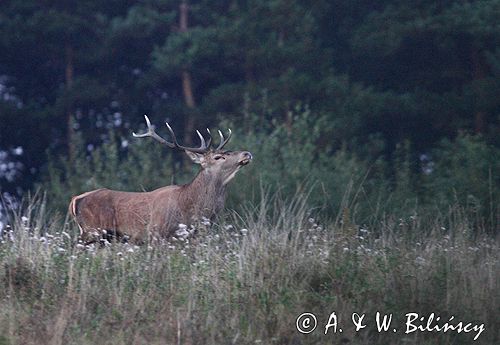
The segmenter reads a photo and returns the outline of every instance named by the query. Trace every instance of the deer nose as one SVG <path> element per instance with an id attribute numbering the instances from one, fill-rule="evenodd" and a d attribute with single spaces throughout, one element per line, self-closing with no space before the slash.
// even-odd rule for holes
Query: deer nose
<path id="1" fill-rule="evenodd" d="M 253 157 L 251 153 L 247 151 L 244 151 L 240 153 L 242 157 L 241 159 L 238 163 L 240 164 L 238 165 L 246 165 L 251 161 Z"/>
<path id="2" fill-rule="evenodd" d="M 242 154 L 244 157 L 250 160 L 254 159 L 253 158 L 253 157 L 251 153 L 247 151 L 243 151 Z"/>

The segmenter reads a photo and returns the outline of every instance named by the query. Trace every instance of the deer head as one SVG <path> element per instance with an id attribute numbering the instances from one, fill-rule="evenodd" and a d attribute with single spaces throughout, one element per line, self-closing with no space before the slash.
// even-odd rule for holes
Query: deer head
<path id="1" fill-rule="evenodd" d="M 224 150 L 224 146 L 228 143 L 231 137 L 232 133 L 230 129 L 228 130 L 229 134 L 226 138 L 219 129 L 218 131 L 220 138 L 220 144 L 215 148 L 212 147 L 212 138 L 210 130 L 207 127 L 208 141 L 204 137 L 197 129 L 196 133 L 200 139 L 200 147 L 188 147 L 180 145 L 177 140 L 174 132 L 167 121 L 166 125 L 173 141 L 168 141 L 157 134 L 148 117 L 144 115 L 147 126 L 147 131 L 142 134 L 133 133 L 133 136 L 137 138 L 150 137 L 168 147 L 182 151 L 184 151 L 193 162 L 200 165 L 202 169 L 202 173 L 216 177 L 225 185 L 232 179 L 240 168 L 248 164 L 253 158 L 251 153 L 247 151 L 234 151 Z"/>

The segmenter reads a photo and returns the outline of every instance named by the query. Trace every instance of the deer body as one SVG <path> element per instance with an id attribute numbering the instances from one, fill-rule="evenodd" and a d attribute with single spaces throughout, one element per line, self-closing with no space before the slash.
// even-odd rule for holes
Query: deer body
<path id="1" fill-rule="evenodd" d="M 147 134 L 133 136 L 140 137 L 151 136 L 157 140 L 185 151 L 195 163 L 200 164 L 202 168 L 192 182 L 184 185 L 170 185 L 148 192 L 128 192 L 100 189 L 73 197 L 69 206 L 69 210 L 79 227 L 82 240 L 87 243 L 96 241 L 102 236 L 106 237 L 113 236 L 121 237 L 127 235 L 132 241 L 140 243 L 153 237 L 168 238 L 173 236 L 181 223 L 188 225 L 203 217 L 211 219 L 223 209 L 226 185 L 235 175 L 240 168 L 251 161 L 252 155 L 246 151 L 225 151 L 221 149 L 231 136 L 224 140 L 221 133 L 221 143 L 217 149 L 209 150 L 211 139 L 207 145 L 199 132 L 203 145 L 199 148 L 185 148 L 178 144 L 169 126 L 174 143 L 168 142 L 157 136 L 146 117 L 149 130 Z"/>

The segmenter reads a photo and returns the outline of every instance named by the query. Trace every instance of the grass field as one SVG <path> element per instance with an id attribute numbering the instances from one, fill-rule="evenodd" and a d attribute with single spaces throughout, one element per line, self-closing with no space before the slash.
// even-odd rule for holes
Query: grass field
<path id="1" fill-rule="evenodd" d="M 305 200 L 299 197 L 284 203 L 269 197 L 245 212 L 228 214 L 220 224 L 199 225 L 197 237 L 139 246 L 117 243 L 98 248 L 75 244 L 75 227 L 49 215 L 42 201 L 33 201 L 14 217 L 12 226 L 4 231 L 0 247 L 0 345 L 29 344 L 419 344 L 498 344 L 500 339 L 500 248 L 498 240 L 484 234 L 463 208 L 451 205 L 448 212 L 421 216 L 416 211 L 404 218 L 388 215 L 371 226 L 361 226 L 344 211 L 338 220 L 325 220 L 310 214 Z M 432 312 L 442 320 L 432 325 L 470 323 L 469 331 L 422 331 L 406 332 L 406 313 L 417 313 L 427 320 Z M 314 313 L 318 326 L 311 334 L 302 334 L 296 328 L 297 317 L 304 312 Z M 375 322 L 376 311 L 394 316 L 389 331 L 378 331 Z M 353 313 L 363 314 L 366 327 L 357 331 L 351 319 Z M 338 322 L 335 334 L 333 326 L 324 329 L 334 311 Z M 299 326 L 311 325 L 301 319 Z M 479 332 L 482 323 L 485 331 Z"/>

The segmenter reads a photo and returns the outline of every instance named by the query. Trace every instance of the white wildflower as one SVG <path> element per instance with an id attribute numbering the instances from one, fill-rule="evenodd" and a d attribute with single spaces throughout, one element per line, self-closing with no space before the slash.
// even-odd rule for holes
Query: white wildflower
<path id="1" fill-rule="evenodd" d="M 211 224 L 210 220 L 207 218 L 206 217 L 202 217 L 202 219 L 201 223 L 206 226 L 210 226 Z"/>
<path id="2" fill-rule="evenodd" d="M 106 239 L 101 238 L 99 241 L 106 246 L 109 246 L 111 243 Z"/>
<path id="3" fill-rule="evenodd" d="M 424 258 L 420 256 L 418 256 L 417 258 L 416 256 L 415 263 L 418 265 L 424 265 L 426 262 L 425 258 Z"/>
<path id="4" fill-rule="evenodd" d="M 19 156 L 23 154 L 23 147 L 19 146 L 15 148 L 12 151 L 13 154 Z"/>
<path id="5" fill-rule="evenodd" d="M 182 241 L 184 241 L 185 238 L 189 236 L 189 232 L 188 232 L 185 227 L 184 229 L 179 229 L 175 231 L 175 235 L 179 237 L 178 239 Z"/>

